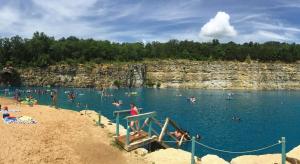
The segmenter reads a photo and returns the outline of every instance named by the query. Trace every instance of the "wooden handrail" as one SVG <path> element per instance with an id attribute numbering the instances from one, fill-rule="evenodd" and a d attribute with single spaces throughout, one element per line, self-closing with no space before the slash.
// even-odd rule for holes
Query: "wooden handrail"
<path id="1" fill-rule="evenodd" d="M 156 124 L 161 128 L 163 128 L 162 124 L 155 118 L 151 118 L 151 120 L 153 120 L 155 124 Z M 166 131 L 166 134 L 176 141 L 178 141 L 176 137 L 173 137 L 175 136 L 170 133 L 171 132 Z"/>
<path id="2" fill-rule="evenodd" d="M 127 110 L 123 110 L 115 111 L 114 110 L 113 115 L 119 114 L 128 113 L 132 110 L 128 109 L 125 109 Z M 139 113 L 143 108 L 138 108 Z"/>
<path id="3" fill-rule="evenodd" d="M 124 118 L 128 121 L 135 121 L 145 119 L 150 117 L 154 117 L 156 114 L 156 112 L 147 112 L 149 113 L 137 114 L 139 115 L 128 116 Z"/>

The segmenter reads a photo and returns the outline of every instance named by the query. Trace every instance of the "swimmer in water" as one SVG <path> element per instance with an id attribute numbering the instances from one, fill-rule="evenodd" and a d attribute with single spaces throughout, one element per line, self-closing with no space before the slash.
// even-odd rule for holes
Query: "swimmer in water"
<path id="1" fill-rule="evenodd" d="M 116 106 L 118 106 L 122 105 L 122 101 L 121 100 L 117 101 L 115 100 L 112 104 Z"/>
<path id="2" fill-rule="evenodd" d="M 238 117 L 237 116 L 233 116 L 232 119 L 234 121 L 238 121 L 238 122 L 242 120 Z"/>
<path id="3" fill-rule="evenodd" d="M 196 101 L 196 98 L 193 96 L 189 98 L 189 101 L 193 103 L 197 102 Z"/>

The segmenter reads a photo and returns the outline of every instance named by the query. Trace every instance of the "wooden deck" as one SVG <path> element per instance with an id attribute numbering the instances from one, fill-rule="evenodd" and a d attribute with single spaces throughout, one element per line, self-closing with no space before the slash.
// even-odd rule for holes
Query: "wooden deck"
<path id="1" fill-rule="evenodd" d="M 129 142 L 130 140 L 130 144 L 128 145 L 126 145 L 126 135 L 123 135 L 115 138 L 116 142 L 123 147 L 126 151 L 130 151 L 138 148 L 148 144 L 152 142 L 156 141 L 157 137 L 158 136 L 154 136 L 156 135 L 150 137 L 147 135 L 149 134 L 144 131 L 140 131 L 139 134 L 141 135 L 134 134 L 136 135 L 130 135 Z"/>

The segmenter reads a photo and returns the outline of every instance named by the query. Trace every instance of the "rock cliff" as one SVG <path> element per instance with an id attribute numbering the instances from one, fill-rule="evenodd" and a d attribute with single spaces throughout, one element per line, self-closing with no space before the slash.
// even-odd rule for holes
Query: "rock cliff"
<path id="1" fill-rule="evenodd" d="M 137 63 L 116 64 L 85 65 L 72 66 L 64 65 L 56 65 L 41 69 L 42 68 L 19 69 L 19 71 L 23 84 L 29 86 L 44 86 L 49 85 L 56 86 L 79 87 L 109 87 L 114 85 L 124 87 L 138 87 L 146 85 L 165 87 L 186 88 L 221 89 L 252 89 L 256 90 L 265 89 L 300 89 L 300 62 L 290 64 L 277 62 L 271 63 L 263 63 L 255 61 L 244 62 L 222 61 L 199 61 L 177 60 L 163 60 L 161 61 L 148 61 Z"/>
<path id="2" fill-rule="evenodd" d="M 49 85 L 54 86 L 79 87 L 94 87 L 101 88 L 114 86 L 121 87 L 139 87 L 143 86 L 145 77 L 145 66 L 142 64 L 103 64 L 99 65 L 77 65 L 79 66 L 60 65 L 50 66 L 46 68 L 36 68 L 20 69 L 19 72 L 24 86 L 45 86 Z"/>
<path id="3" fill-rule="evenodd" d="M 216 61 L 211 62 L 197 61 L 175 60 L 177 61 L 167 61 L 147 62 L 147 79 L 152 81 L 154 83 L 159 83 L 163 87 L 190 88 L 219 89 L 255 89 L 300 89 L 300 63 L 287 64 L 285 63 L 262 63 L 254 61 L 244 62 L 238 62 Z"/>

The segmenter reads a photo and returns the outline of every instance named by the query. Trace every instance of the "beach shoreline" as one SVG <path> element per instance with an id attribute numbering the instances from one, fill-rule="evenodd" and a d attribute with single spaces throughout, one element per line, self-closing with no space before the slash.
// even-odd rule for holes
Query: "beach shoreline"
<path id="1" fill-rule="evenodd" d="M 26 115 L 33 118 L 38 122 L 35 124 L 8 124 L 0 123 L 0 144 L 4 148 L 0 154 L 0 163 L 92 163 L 125 163 L 130 163 L 137 164 L 141 163 L 148 164 L 160 164 L 169 163 L 180 164 L 185 163 L 189 164 L 191 159 L 191 153 L 180 149 L 168 148 L 149 153 L 144 149 L 140 149 L 130 152 L 125 151 L 115 144 L 114 140 L 116 124 L 104 116 L 101 116 L 101 126 L 97 125 L 99 117 L 97 112 L 90 110 L 84 110 L 79 112 L 68 109 L 57 109 L 43 105 L 35 105 L 31 107 L 27 105 L 17 105 L 15 101 L 9 98 L 0 97 L 0 103 L 2 107 L 7 105 L 10 109 L 18 111 L 10 114 L 18 117 Z M 265 161 L 267 163 L 276 162 L 280 163 L 281 158 L 279 154 L 269 154 L 265 155 L 247 155 L 237 157 L 231 160 L 232 164 L 252 163 Z M 214 163 L 219 164 L 230 163 L 215 155 L 205 155 L 196 163 L 207 164 Z M 300 160 L 300 145 L 288 153 L 288 156 Z M 126 134 L 126 129 L 120 124 L 120 134 Z"/>
<path id="2" fill-rule="evenodd" d="M 0 124 L 0 142 L 1 148 L 0 159 L 0 163 L 83 163 L 125 163 L 123 164 L 132 163 L 137 164 L 143 159 L 125 152 L 114 146 L 112 138 L 108 128 L 102 128 L 96 125 L 96 122 L 88 116 L 72 110 L 56 109 L 48 106 L 40 105 L 35 105 L 31 107 L 27 105 L 16 105 L 14 100 L 7 98 L 0 97 L 0 103 L 3 107 L 8 105 L 8 109 L 19 111 L 10 114 L 17 117 L 24 116 L 30 116 L 38 122 L 35 124 L 5 124 L 2 120 Z M 102 117 L 102 121 L 106 121 L 105 117 Z"/>

